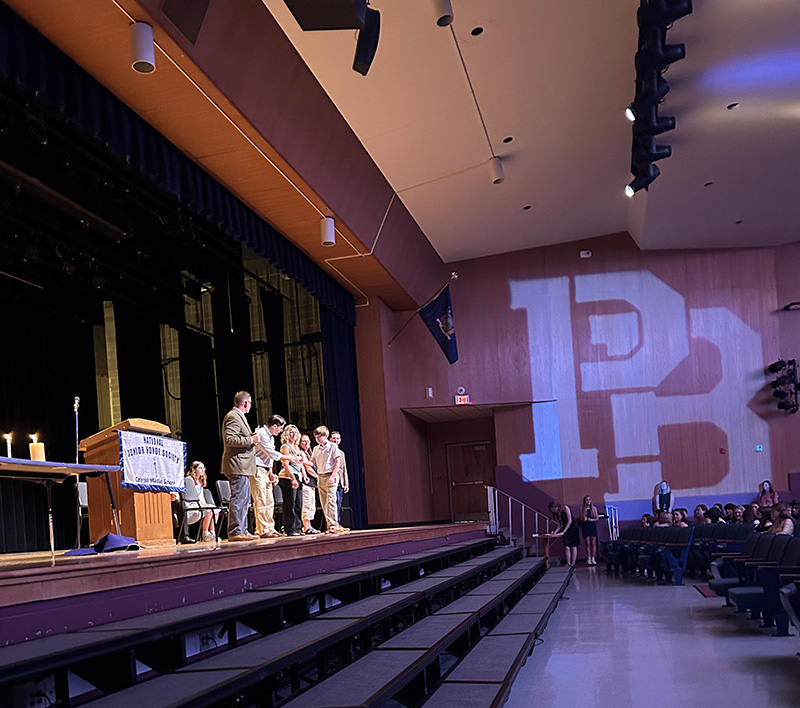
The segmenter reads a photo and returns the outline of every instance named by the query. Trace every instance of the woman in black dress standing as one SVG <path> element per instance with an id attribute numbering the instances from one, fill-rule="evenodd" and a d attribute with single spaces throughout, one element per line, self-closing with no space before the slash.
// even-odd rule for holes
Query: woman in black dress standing
<path id="1" fill-rule="evenodd" d="M 588 565 L 596 565 L 597 545 L 597 520 L 600 516 L 596 506 L 592 502 L 591 496 L 587 495 L 583 499 L 580 516 L 582 531 L 586 547 Z"/>
<path id="2" fill-rule="evenodd" d="M 577 520 L 573 516 L 569 506 L 563 505 L 557 501 L 551 501 L 548 506 L 552 519 L 559 524 L 558 530 L 552 534 L 547 534 L 552 537 L 563 537 L 564 541 L 566 556 L 566 561 L 568 565 L 575 565 L 577 558 L 577 552 L 580 545 L 580 540 Z"/>

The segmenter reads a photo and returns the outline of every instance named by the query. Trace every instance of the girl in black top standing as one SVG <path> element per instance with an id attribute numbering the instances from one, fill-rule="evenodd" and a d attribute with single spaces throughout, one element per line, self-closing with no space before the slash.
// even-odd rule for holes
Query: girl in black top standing
<path id="1" fill-rule="evenodd" d="M 596 565 L 597 543 L 597 520 L 600 516 L 596 506 L 592 502 L 592 498 L 588 495 L 583 498 L 581 507 L 580 518 L 584 540 L 586 545 L 587 561 L 587 565 Z"/>

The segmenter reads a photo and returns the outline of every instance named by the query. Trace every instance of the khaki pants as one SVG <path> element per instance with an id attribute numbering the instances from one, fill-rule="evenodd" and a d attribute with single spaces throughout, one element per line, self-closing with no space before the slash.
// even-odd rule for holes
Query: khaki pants
<path id="1" fill-rule="evenodd" d="M 271 483 L 269 481 L 267 468 L 258 466 L 255 475 L 249 477 L 251 496 L 253 500 L 256 534 L 261 535 L 275 531 L 273 514 L 274 510 L 274 500 Z"/>
<path id="2" fill-rule="evenodd" d="M 330 474 L 320 474 L 318 481 L 318 490 L 321 508 L 326 519 L 327 527 L 329 531 L 338 527 L 338 523 L 336 485 L 330 486 L 329 482 Z"/>

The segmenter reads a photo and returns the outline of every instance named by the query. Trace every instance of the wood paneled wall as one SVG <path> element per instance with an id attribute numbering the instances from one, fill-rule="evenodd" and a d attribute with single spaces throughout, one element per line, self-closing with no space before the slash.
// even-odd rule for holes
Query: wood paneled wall
<path id="1" fill-rule="evenodd" d="M 429 426 L 429 442 L 400 411 L 406 407 L 451 405 L 456 388 L 463 385 L 477 404 L 533 402 L 495 410 L 494 433 L 498 463 L 514 469 L 546 492 L 575 505 L 585 493 L 622 507 L 650 500 L 654 483 L 667 478 L 678 497 L 723 499 L 755 491 L 759 480 L 772 479 L 779 490 L 788 489 L 788 472 L 800 470 L 800 437 L 791 433 L 799 418 L 778 412 L 764 367 L 778 358 L 800 358 L 800 313 L 782 312 L 783 302 L 800 298 L 793 267 L 800 247 L 715 251 L 641 252 L 625 233 L 577 243 L 454 263 L 461 276 L 451 287 L 460 359 L 450 367 L 418 317 L 412 322 L 389 348 L 386 344 L 412 313 L 382 312 L 383 371 L 378 371 L 379 359 L 359 353 L 361 367 L 382 378 L 391 433 L 387 441 L 389 474 L 393 481 L 392 520 L 408 517 L 402 495 L 423 493 L 435 475 L 446 441 L 440 426 Z M 433 473 L 419 464 L 429 451 Z M 429 518 L 437 518 L 441 504 L 435 498 Z M 592 259 L 579 259 L 581 249 L 592 249 Z M 424 515 L 426 506 L 419 503 L 411 516 Z M 425 399 L 425 387 L 434 387 L 434 399 Z"/>

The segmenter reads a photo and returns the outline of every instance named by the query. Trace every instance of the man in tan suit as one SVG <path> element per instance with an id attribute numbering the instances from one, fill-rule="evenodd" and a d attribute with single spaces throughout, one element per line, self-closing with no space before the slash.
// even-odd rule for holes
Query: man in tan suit
<path id="1" fill-rule="evenodd" d="M 233 409 L 226 414 L 222 424 L 222 435 L 224 447 L 221 466 L 221 472 L 229 479 L 231 490 L 231 498 L 229 508 L 229 541 L 251 540 L 259 537 L 247 533 L 247 517 L 250 499 L 250 489 L 249 478 L 256 473 L 255 446 L 259 437 L 253 433 L 245 416 L 250 410 L 252 403 L 251 394 L 245 391 L 235 393 Z"/>

